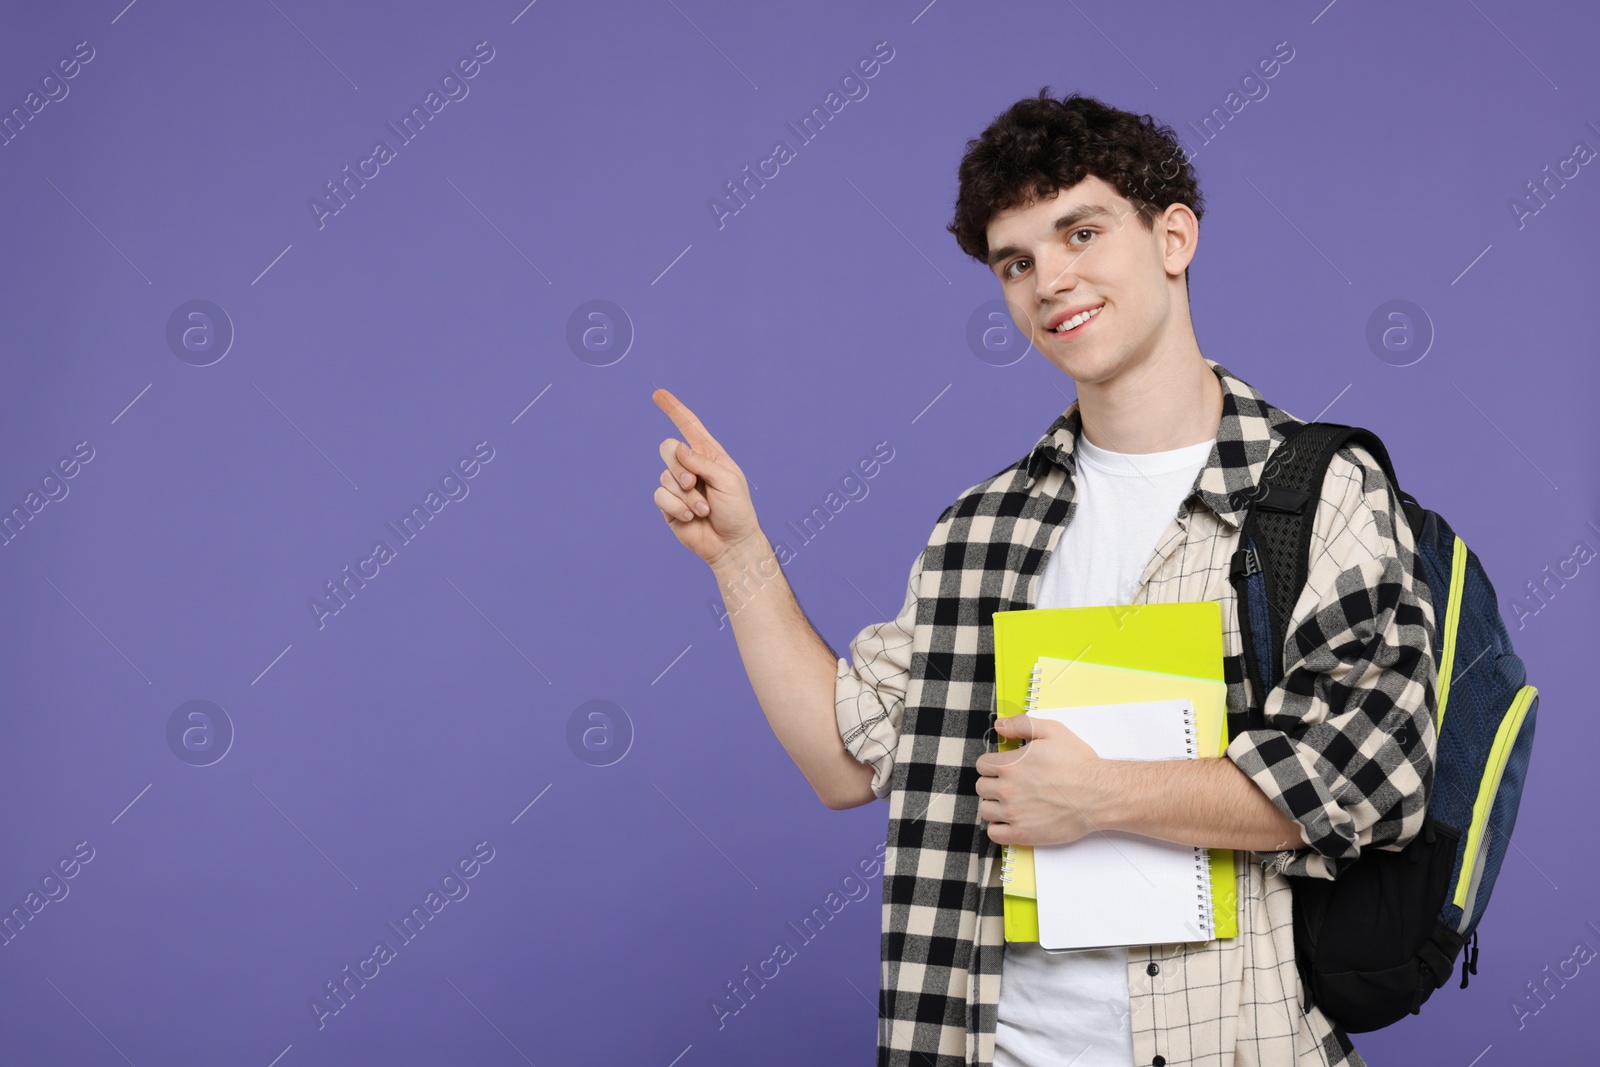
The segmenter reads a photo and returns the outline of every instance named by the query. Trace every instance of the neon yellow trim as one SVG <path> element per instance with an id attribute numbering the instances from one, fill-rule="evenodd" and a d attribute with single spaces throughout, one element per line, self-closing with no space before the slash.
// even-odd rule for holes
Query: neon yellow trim
<path id="1" fill-rule="evenodd" d="M 1500 723 L 1490 751 L 1484 776 L 1475 800 L 1470 828 L 1453 901 L 1458 908 L 1463 908 L 1494 798 L 1498 790 L 1507 758 L 1520 729 L 1522 721 L 1538 689 L 1531 685 L 1524 685 L 1516 694 L 1507 713 Z"/>
<path id="2" fill-rule="evenodd" d="M 1452 677 L 1462 593 L 1464 586 L 1467 558 L 1466 546 L 1458 534 L 1454 540 L 1450 583 L 1446 613 L 1443 629 L 1443 646 L 1440 656 L 1436 687 L 1436 732 L 1441 731 Z"/>

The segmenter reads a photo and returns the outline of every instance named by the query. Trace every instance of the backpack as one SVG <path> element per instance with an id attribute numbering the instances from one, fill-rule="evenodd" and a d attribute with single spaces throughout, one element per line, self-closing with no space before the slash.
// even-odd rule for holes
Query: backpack
<path id="1" fill-rule="evenodd" d="M 1388 453 L 1376 435 L 1361 427 L 1314 422 L 1293 426 L 1269 459 L 1248 506 L 1229 579 L 1236 590 L 1243 650 L 1242 666 L 1256 695 L 1245 712 L 1230 713 L 1229 732 L 1263 725 L 1261 700 L 1281 680 L 1289 616 L 1306 581 L 1312 524 L 1329 460 L 1343 444 L 1361 445 L 1380 463 L 1403 508 L 1432 597 L 1436 630 L 1437 759 L 1424 827 L 1403 851 L 1367 849 L 1336 879 L 1292 877 L 1295 952 L 1305 995 L 1348 1033 L 1377 1030 L 1413 1013 L 1448 979 L 1464 943 L 1461 988 L 1477 970 L 1477 934 L 1516 820 L 1533 742 L 1538 696 L 1510 642 L 1493 587 L 1475 555 L 1442 517 L 1400 489 Z"/>

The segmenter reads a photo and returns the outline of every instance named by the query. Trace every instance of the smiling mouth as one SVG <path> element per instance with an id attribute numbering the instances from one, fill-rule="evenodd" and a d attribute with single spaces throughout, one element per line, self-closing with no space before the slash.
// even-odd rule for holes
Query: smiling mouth
<path id="1" fill-rule="evenodd" d="M 1088 323 L 1098 316 L 1105 305 L 1101 304 L 1066 320 L 1057 329 L 1046 331 L 1058 336 L 1074 336 L 1084 328 Z"/>

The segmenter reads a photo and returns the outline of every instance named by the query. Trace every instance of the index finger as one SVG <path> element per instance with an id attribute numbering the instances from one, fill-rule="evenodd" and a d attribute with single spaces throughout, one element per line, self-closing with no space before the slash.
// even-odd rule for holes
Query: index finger
<path id="1" fill-rule="evenodd" d="M 690 447 L 713 458 L 721 451 L 721 446 L 693 413 L 667 389 L 663 387 L 653 390 L 652 398 L 659 408 L 665 412 L 684 435 Z"/>

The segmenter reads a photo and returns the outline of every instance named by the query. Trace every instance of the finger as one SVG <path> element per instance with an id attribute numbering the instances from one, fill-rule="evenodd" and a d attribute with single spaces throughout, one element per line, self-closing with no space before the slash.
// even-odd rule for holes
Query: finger
<path id="1" fill-rule="evenodd" d="M 1005 717 L 1004 721 L 1009 725 L 1011 735 L 1019 739 L 1030 740 L 1048 736 L 1059 729 L 1064 729 L 1064 725 L 1050 718 L 1035 718 L 1025 712 L 1015 716 Z"/>
<path id="2" fill-rule="evenodd" d="M 660 476 L 662 485 L 666 489 L 686 507 L 693 510 L 696 514 L 704 516 L 709 514 L 709 504 L 698 490 L 686 490 L 679 487 L 674 481 L 671 474 L 664 470 Z"/>
<path id="3" fill-rule="evenodd" d="M 690 489 L 695 487 L 698 476 L 687 469 L 679 458 L 679 445 L 683 442 L 670 437 L 661 442 L 658 451 L 673 479 L 683 488 Z"/>
<path id="4" fill-rule="evenodd" d="M 735 464 L 722 452 L 708 453 L 693 449 L 682 442 L 675 442 L 675 457 L 684 470 L 698 478 L 703 485 L 731 494 L 738 494 L 737 478 L 742 477 Z"/>
<path id="5" fill-rule="evenodd" d="M 684 522 L 691 522 L 695 516 L 665 486 L 655 489 L 654 500 L 669 521 Z"/>
<path id="6" fill-rule="evenodd" d="M 664 387 L 655 389 L 651 398 L 669 417 L 683 434 L 690 447 L 709 456 L 716 456 L 725 452 L 696 415 Z"/>

